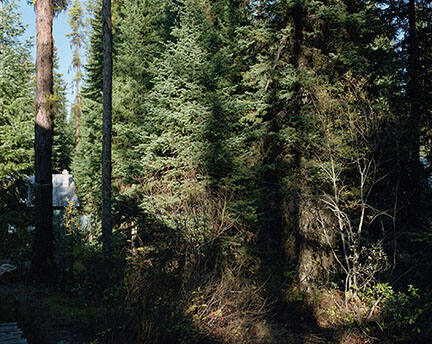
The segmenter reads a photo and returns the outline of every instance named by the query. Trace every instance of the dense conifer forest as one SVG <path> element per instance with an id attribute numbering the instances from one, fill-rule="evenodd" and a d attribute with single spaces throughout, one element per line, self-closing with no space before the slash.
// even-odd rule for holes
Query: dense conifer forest
<path id="1" fill-rule="evenodd" d="M 66 103 L 66 85 L 57 69 L 57 49 L 50 43 L 23 41 L 24 30 L 16 0 L 0 0 L 0 322 L 18 322 L 29 343 L 57 343 L 306 344 L 432 343 L 432 1 L 426 0 L 114 0 L 73 1 L 33 0 L 40 22 L 63 10 L 68 12 L 75 100 L 69 112 Z M 71 172 L 79 202 L 52 210 L 50 174 L 61 174 L 64 169 Z M 34 175 L 35 207 L 28 195 L 30 175 Z M 36 65 L 31 55 L 31 46 L 37 45 Z"/>

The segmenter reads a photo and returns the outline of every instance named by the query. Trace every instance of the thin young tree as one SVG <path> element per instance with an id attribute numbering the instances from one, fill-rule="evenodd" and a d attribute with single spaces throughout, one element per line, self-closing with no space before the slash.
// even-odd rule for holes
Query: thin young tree
<path id="1" fill-rule="evenodd" d="M 111 176 L 112 172 L 111 153 L 112 108 L 112 71 L 113 67 L 112 56 L 112 33 L 111 10 L 111 0 L 103 0 L 102 16 L 103 22 L 103 42 L 104 58 L 103 81 L 103 110 L 102 139 L 102 230 L 103 248 L 104 252 L 108 257 L 111 253 L 112 237 L 111 193 Z"/>
<path id="2" fill-rule="evenodd" d="M 416 22 L 417 13 L 415 0 L 409 0 L 408 5 L 408 61 L 407 69 L 408 73 L 407 94 L 409 98 L 410 113 L 409 118 L 410 127 L 409 136 L 409 161 L 411 173 L 409 180 L 410 188 L 412 188 L 412 195 L 410 204 L 410 208 L 412 212 L 412 218 L 414 221 L 418 218 L 416 213 L 419 209 L 420 195 L 420 180 L 421 172 L 419 157 L 420 159 L 420 102 L 421 94 L 418 83 L 418 50 L 419 50 L 417 37 Z"/>
<path id="3" fill-rule="evenodd" d="M 67 34 L 67 37 L 71 39 L 71 46 L 73 49 L 73 54 L 72 67 L 75 72 L 73 83 L 75 96 L 74 104 L 72 106 L 72 110 L 75 122 L 75 142 L 77 143 L 79 139 L 79 126 L 82 104 L 80 90 L 80 83 L 82 76 L 81 67 L 82 69 L 82 64 L 80 56 L 80 49 L 84 42 L 84 36 L 83 29 L 85 26 L 81 4 L 79 0 L 75 0 L 69 10 L 68 14 L 69 18 L 68 22 L 72 30 L 71 34 Z"/>
<path id="4" fill-rule="evenodd" d="M 3 0 L 0 0 L 0 36 L 0 54 L 2 54 L 3 46 L 3 28 L 2 30 L 3 22 L 3 6 L 4 8 Z M 0 77 L 1 75 L 1 69 L 0 71 Z"/>

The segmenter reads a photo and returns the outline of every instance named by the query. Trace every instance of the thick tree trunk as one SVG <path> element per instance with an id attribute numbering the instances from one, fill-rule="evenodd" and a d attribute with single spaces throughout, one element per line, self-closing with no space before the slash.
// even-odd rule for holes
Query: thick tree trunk
<path id="1" fill-rule="evenodd" d="M 111 255 L 112 233 L 111 195 L 111 173 L 112 169 L 111 158 L 111 140 L 112 118 L 112 70 L 113 66 L 112 61 L 112 35 L 111 12 L 111 0 L 103 0 L 103 7 L 102 11 L 103 19 L 103 35 L 104 57 L 103 86 L 103 120 L 102 165 L 102 228 L 103 248 L 106 255 Z"/>
<path id="2" fill-rule="evenodd" d="M 322 282 L 328 280 L 331 268 L 334 263 L 331 248 L 334 244 L 334 233 L 330 230 L 334 225 L 331 216 L 326 209 L 320 208 L 318 199 L 312 197 L 307 195 L 307 191 L 303 189 L 303 195 L 304 199 L 300 202 L 298 214 L 299 218 L 298 229 L 298 281 L 301 288 L 305 290 L 309 290 L 316 285 L 318 281 Z M 327 238 L 324 233 L 323 229 L 327 231 Z"/>
<path id="3" fill-rule="evenodd" d="M 35 122 L 35 182 L 34 186 L 35 194 L 35 236 L 34 240 L 32 265 L 31 269 L 33 278 L 42 281 L 52 281 L 55 276 L 55 269 L 53 257 L 53 218 L 52 195 L 52 152 L 53 130 L 53 106 L 51 96 L 53 89 L 53 39 L 52 35 L 53 5 L 52 0 L 37 0 L 36 5 L 36 97 L 35 103 L 36 107 Z"/>

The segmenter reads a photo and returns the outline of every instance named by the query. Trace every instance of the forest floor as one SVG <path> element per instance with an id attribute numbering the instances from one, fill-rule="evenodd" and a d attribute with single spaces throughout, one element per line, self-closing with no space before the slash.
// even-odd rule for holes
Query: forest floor
<path id="1" fill-rule="evenodd" d="M 29 344 L 67 344 L 102 343 L 96 338 L 102 338 L 107 327 L 105 315 L 107 311 L 105 307 L 98 305 L 91 305 L 81 299 L 66 294 L 66 292 L 55 288 L 29 286 L 21 282 L 0 285 L 0 322 L 17 322 L 22 329 Z M 272 317 L 250 326 L 250 344 L 329 344 L 333 343 L 356 344 L 363 344 L 372 343 L 373 340 L 361 335 L 355 328 L 351 331 L 332 329 L 327 329 L 320 327 L 311 311 L 301 306 L 291 305 L 285 309 L 278 309 L 279 316 Z M 202 344 L 223 343 L 216 338 L 204 337 Z"/>
<path id="2" fill-rule="evenodd" d="M 0 322 L 17 322 L 23 331 L 25 336 L 30 344 L 73 344 L 90 343 L 97 332 L 98 328 L 103 328 L 103 324 L 99 323 L 102 319 L 100 315 L 104 311 L 99 307 L 91 306 L 75 298 L 69 297 L 60 291 L 44 287 L 40 287 L 28 286 L 22 283 L 16 283 L 0 286 Z"/>

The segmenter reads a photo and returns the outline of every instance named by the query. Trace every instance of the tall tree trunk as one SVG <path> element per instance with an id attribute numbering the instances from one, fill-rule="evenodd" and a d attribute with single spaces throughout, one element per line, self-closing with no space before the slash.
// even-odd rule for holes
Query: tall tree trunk
<path id="1" fill-rule="evenodd" d="M 53 90 L 53 40 L 52 33 L 53 11 L 53 0 L 37 0 L 36 5 L 36 82 L 35 145 L 35 181 L 34 185 L 35 195 L 35 235 L 33 249 L 33 256 L 31 269 L 33 278 L 44 282 L 52 281 L 55 276 L 55 269 L 53 255 L 53 216 L 52 193 L 52 153 L 53 131 L 53 106 L 51 97 Z"/>
<path id="2" fill-rule="evenodd" d="M 419 207 L 421 178 L 419 157 L 420 143 L 420 136 L 419 123 L 421 94 L 418 83 L 418 43 L 416 31 L 416 7 L 415 0 L 409 0 L 408 7 L 409 32 L 408 43 L 408 68 L 409 78 L 407 86 L 407 94 L 409 98 L 410 110 L 408 143 L 409 151 L 409 169 L 411 172 L 409 178 L 409 183 L 411 186 L 412 193 L 410 205 L 410 209 L 413 216 L 413 220 L 417 218 L 416 214 Z"/>
<path id="3" fill-rule="evenodd" d="M 78 144 L 79 140 L 79 128 L 81 113 L 81 99 L 79 87 L 79 80 L 80 82 L 79 74 L 80 76 L 79 66 L 77 66 L 77 68 L 75 80 L 75 100 L 73 106 L 73 110 L 75 122 L 75 143 Z M 77 54 L 79 57 L 79 54 L 77 50 Z M 78 47 L 75 48 L 78 49 Z"/>
<path id="4" fill-rule="evenodd" d="M 103 121 L 102 164 L 102 227 L 103 249 L 106 255 L 111 255 L 112 233 L 111 195 L 111 173 L 112 169 L 111 158 L 111 140 L 112 118 L 112 70 L 113 66 L 112 61 L 112 34 L 111 11 L 111 0 L 103 0 L 102 17 L 103 15 L 103 35 L 104 57 L 103 86 Z"/>
<path id="5" fill-rule="evenodd" d="M 0 33 L 0 55 L 1 57 L 3 53 L 4 55 L 3 48 L 3 34 L 4 36 L 3 29 L 3 11 L 4 7 L 3 0 L 0 0 L 0 26 L 2 29 Z M 0 68 L 0 78 L 2 75 L 2 71 Z"/>
<path id="6" fill-rule="evenodd" d="M 3 9 L 4 5 L 3 4 L 3 0 L 0 0 L 0 27 L 2 27 L 3 21 Z M 3 45 L 3 30 L 2 28 L 0 39 L 0 49 L 2 49 Z"/>
<path id="7" fill-rule="evenodd" d="M 75 101 L 72 108 L 73 108 L 74 117 L 75 121 L 75 144 L 78 144 L 79 140 L 79 137 L 80 133 L 79 129 L 81 114 L 81 97 L 79 94 L 79 90 L 78 85 L 77 83 L 76 91 L 77 96 L 75 97 Z"/>
<path id="8" fill-rule="evenodd" d="M 79 52 L 81 47 L 84 43 L 84 39 L 82 31 L 86 24 L 83 21 L 83 13 L 81 5 L 79 0 L 74 0 L 73 4 L 69 9 L 68 18 L 69 16 L 68 22 L 72 30 L 72 33 L 65 35 L 71 39 L 71 45 L 73 48 L 73 52 L 72 67 L 75 71 L 75 76 L 74 80 L 75 88 L 75 100 L 72 109 L 74 114 L 75 124 L 75 143 L 77 144 L 79 140 L 79 127 L 81 112 L 81 101 L 80 88 L 79 86 L 81 78 L 81 68 L 82 66 Z"/>

